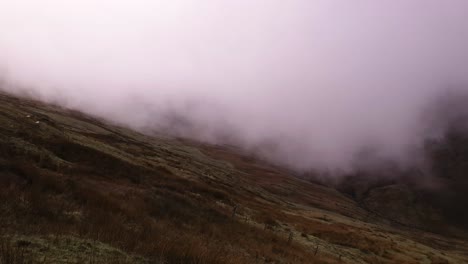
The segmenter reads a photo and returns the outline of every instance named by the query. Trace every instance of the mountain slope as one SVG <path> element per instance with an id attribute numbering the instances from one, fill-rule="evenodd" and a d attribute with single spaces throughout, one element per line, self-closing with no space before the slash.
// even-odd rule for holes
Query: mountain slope
<path id="1" fill-rule="evenodd" d="M 0 95 L 0 228 L 3 246 L 0 255 L 20 255 L 41 263 L 58 263 L 67 261 L 101 263 L 352 263 L 468 263 L 468 243 L 463 239 L 439 235 L 397 224 L 368 210 L 362 203 L 330 187 L 297 178 L 290 172 L 244 155 L 230 147 L 209 145 L 159 135 L 149 136 L 68 110 L 30 100 Z M 82 254 L 63 244 L 92 249 L 90 254 Z M 391 192 L 387 191 L 372 194 L 392 198 Z M 59 251 L 70 258 L 50 258 Z M 39 250 L 38 242 L 49 245 Z"/>

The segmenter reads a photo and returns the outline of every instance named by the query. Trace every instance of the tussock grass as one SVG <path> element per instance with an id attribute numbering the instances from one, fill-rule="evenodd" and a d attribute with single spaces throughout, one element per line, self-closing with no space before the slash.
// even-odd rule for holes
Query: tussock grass
<path id="1" fill-rule="evenodd" d="M 0 237 L 0 264 L 31 264 L 35 263 L 31 260 L 31 258 L 26 255 L 25 251 L 21 246 L 21 244 L 16 244 L 16 245 L 10 240 L 3 237 Z"/>
<path id="2" fill-rule="evenodd" d="M 437 261 L 449 260 L 454 263 L 467 259 L 452 252 L 446 257 L 410 239 L 394 242 L 402 233 L 392 234 L 390 238 L 380 237 L 369 228 L 369 224 L 361 221 L 366 213 L 351 200 L 334 190 L 290 177 L 284 170 L 266 165 L 219 147 L 213 149 L 202 144 L 195 146 L 188 142 L 162 137 L 151 137 L 72 112 L 30 101 L 18 101 L 0 96 L 0 179 L 0 228 L 2 251 L 2 263 L 27 263 L 31 260 L 41 263 L 58 263 L 65 261 L 72 263 L 343 263 L 390 263 L 397 258 L 402 263 L 413 263 L 425 258 L 427 252 L 434 253 L 429 257 Z M 372 226 L 387 234 L 391 232 L 376 224 Z M 38 118 L 42 120 L 39 126 L 33 121 Z"/>

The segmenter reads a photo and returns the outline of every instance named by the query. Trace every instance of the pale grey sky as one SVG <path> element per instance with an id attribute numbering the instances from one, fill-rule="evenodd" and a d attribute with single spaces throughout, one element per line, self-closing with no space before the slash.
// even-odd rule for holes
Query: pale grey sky
<path id="1" fill-rule="evenodd" d="M 14 85 L 7 89 L 18 91 L 28 90 L 44 100 L 53 101 L 138 128 L 168 127 L 168 113 L 175 113 L 192 125 L 176 131 L 187 136 L 218 143 L 224 135 L 247 149 L 260 149 L 273 160 L 301 169 L 316 167 L 348 168 L 356 152 L 369 145 L 375 146 L 383 156 L 405 161 L 409 149 L 421 142 L 421 112 L 435 96 L 452 85 L 468 90 L 468 0 L 290 0 L 170 0 L 0 0 L 0 70 L 4 78 Z"/>

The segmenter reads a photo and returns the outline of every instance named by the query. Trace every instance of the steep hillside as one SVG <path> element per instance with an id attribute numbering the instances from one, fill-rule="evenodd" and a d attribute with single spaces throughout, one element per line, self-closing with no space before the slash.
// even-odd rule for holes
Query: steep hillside
<path id="1" fill-rule="evenodd" d="M 411 213 L 413 201 L 402 202 L 398 193 L 406 189 L 386 185 L 367 194 L 367 203 L 329 187 L 294 177 L 291 172 L 243 155 L 231 147 L 209 145 L 161 136 L 148 136 L 71 111 L 25 99 L 0 95 L 0 263 L 123 263 L 468 263 L 468 244 L 466 239 L 432 233 L 393 220 L 374 212 L 372 201 L 388 201 L 385 205 L 390 212 L 404 208 Z"/>

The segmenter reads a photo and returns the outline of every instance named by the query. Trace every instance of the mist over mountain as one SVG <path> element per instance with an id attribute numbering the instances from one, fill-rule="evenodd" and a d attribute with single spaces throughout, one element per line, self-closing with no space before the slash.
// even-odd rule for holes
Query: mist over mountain
<path id="1" fill-rule="evenodd" d="M 42 263 L 205 263 L 210 264 L 279 263 L 379 263 L 383 264 L 468 263 L 468 9 L 467 0 L 354 0 L 230 0 L 0 0 L 0 264 Z"/>
<path id="2" fill-rule="evenodd" d="M 448 125 L 448 119 L 467 110 L 438 106 L 441 98 L 450 97 L 457 98 L 468 91 L 468 23 L 466 19 L 468 3 L 462 0 L 373 1 L 234 1 L 184 0 L 167 1 L 124 0 L 46 1 L 6 0 L 0 2 L 0 70 L 4 82 L 3 89 L 16 94 L 27 94 L 37 99 L 75 109 L 147 132 L 164 131 L 170 134 L 212 143 L 235 145 L 275 162 L 302 171 L 313 169 L 331 169 L 350 170 L 368 156 L 378 160 L 390 160 L 405 167 L 419 162 L 419 152 L 427 139 L 441 137 Z"/>

